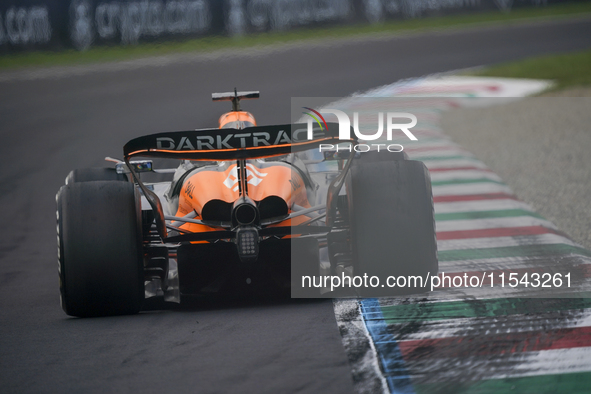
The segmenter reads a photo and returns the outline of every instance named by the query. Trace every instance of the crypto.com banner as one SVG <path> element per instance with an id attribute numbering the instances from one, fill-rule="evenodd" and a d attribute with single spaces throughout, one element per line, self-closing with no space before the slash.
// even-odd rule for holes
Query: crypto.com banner
<path id="1" fill-rule="evenodd" d="M 109 44 L 129 45 L 144 41 L 162 41 L 184 37 L 197 37 L 209 35 L 239 35 L 268 31 L 284 31 L 289 29 L 365 22 L 374 23 L 390 19 L 416 18 L 438 14 L 460 13 L 486 9 L 508 11 L 517 6 L 535 6 L 561 2 L 565 0 L 68 0 L 8 0 L 0 2 L 0 51 L 74 47 L 81 50 L 87 49 L 94 45 Z"/>

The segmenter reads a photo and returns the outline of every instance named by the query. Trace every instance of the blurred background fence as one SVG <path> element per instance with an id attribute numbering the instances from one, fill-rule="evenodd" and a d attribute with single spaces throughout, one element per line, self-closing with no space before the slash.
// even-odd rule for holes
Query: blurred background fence
<path id="1" fill-rule="evenodd" d="M 486 10 L 508 12 L 517 7 L 543 6 L 552 3 L 560 3 L 566 0 L 1 0 L 0 5 L 0 52 L 74 48 L 82 50 L 98 45 L 132 45 L 139 42 L 162 41 L 219 35 L 231 36 L 270 31 L 282 31 L 320 26 L 374 23 L 436 15 L 471 13 Z"/>

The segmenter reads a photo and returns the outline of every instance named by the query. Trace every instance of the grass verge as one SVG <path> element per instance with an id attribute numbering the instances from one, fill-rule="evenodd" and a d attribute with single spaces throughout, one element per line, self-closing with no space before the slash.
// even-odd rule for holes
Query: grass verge
<path id="1" fill-rule="evenodd" d="M 312 39 L 353 37 L 367 34 L 416 32 L 455 27 L 469 27 L 479 24 L 498 24 L 540 19 L 564 17 L 591 13 L 591 1 L 583 3 L 568 3 L 536 8 L 520 8 L 507 13 L 492 11 L 450 16 L 429 17 L 418 19 L 388 22 L 377 24 L 365 24 L 324 28 L 304 29 L 285 32 L 274 32 L 255 34 L 242 37 L 222 37 L 218 36 L 161 43 L 145 43 L 133 46 L 99 46 L 83 52 L 73 50 L 31 52 L 0 55 L 0 69 L 14 69 L 32 66 L 73 65 L 126 60 L 177 53 L 208 52 L 220 49 L 245 48 L 257 46 L 279 44 Z"/>
<path id="2" fill-rule="evenodd" d="M 556 84 L 552 89 L 552 91 L 562 90 L 566 88 L 585 86 L 591 86 L 591 50 L 566 54 L 535 57 L 520 61 L 501 64 L 487 68 L 481 71 L 476 72 L 475 75 L 497 77 L 539 79 L 554 80 Z"/>

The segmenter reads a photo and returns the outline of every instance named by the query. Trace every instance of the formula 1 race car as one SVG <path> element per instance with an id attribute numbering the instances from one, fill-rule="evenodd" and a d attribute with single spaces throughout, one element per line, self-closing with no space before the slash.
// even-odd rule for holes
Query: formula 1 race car
<path id="1" fill-rule="evenodd" d="M 138 313 L 146 297 L 161 296 L 167 301 L 181 302 L 186 298 L 249 286 L 257 281 L 291 290 L 291 297 L 378 296 L 387 295 L 385 286 L 351 286 L 340 292 L 316 284 L 329 275 L 347 278 L 364 275 L 376 276 L 384 283 L 387 276 L 412 275 L 436 275 L 438 268 L 430 176 L 423 162 L 409 160 L 404 152 L 356 152 L 354 148 L 319 152 L 320 144 L 339 146 L 357 143 L 355 134 L 348 140 L 339 139 L 339 123 L 257 126 L 254 115 L 240 109 L 240 100 L 258 98 L 259 92 L 236 92 L 213 93 L 213 101 L 231 101 L 233 110 L 220 116 L 219 128 L 161 133 L 135 138 L 124 145 L 124 160 L 108 159 L 116 162 L 115 168 L 78 169 L 71 172 L 56 196 L 60 290 L 62 309 L 71 316 L 96 316 Z M 173 169 L 156 169 L 154 162 L 178 159 Z M 171 178 L 165 181 L 149 182 L 141 179 L 156 174 Z M 422 289 L 386 289 L 391 292 L 405 295 Z M 310 279 L 311 286 L 305 286 L 303 278 Z"/>

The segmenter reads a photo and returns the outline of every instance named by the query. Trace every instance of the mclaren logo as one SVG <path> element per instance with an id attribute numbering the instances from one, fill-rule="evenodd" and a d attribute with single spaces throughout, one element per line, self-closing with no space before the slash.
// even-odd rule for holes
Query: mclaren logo
<path id="1" fill-rule="evenodd" d="M 255 132 L 229 133 L 215 136 L 209 135 L 201 135 L 190 138 L 185 136 L 179 138 L 163 137 L 156 138 L 156 143 L 157 149 L 182 151 L 189 150 L 209 150 L 232 149 L 288 144 L 293 143 L 288 132 L 281 130 L 272 133 L 266 132 Z"/>
<path id="2" fill-rule="evenodd" d="M 262 180 L 269 174 L 261 172 L 255 167 L 251 164 L 246 164 L 247 178 L 247 183 L 256 186 L 262 182 Z M 237 167 L 233 166 L 228 176 L 223 183 L 226 187 L 234 191 L 238 191 L 239 187 L 238 184 Z"/>

